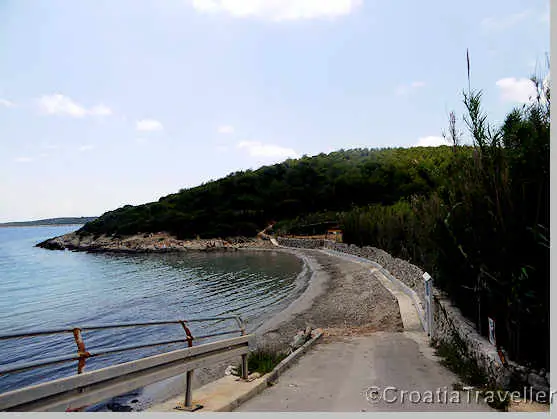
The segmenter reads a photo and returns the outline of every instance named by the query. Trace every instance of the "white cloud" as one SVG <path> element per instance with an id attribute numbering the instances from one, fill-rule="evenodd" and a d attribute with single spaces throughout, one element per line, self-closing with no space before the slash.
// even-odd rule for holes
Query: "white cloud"
<path id="1" fill-rule="evenodd" d="M 517 78 L 510 77 L 501 79 L 496 82 L 497 87 L 499 87 L 501 94 L 501 99 L 505 101 L 519 103 L 528 103 L 535 99 L 537 95 L 536 89 L 534 84 L 530 79 L 524 78 L 517 79 Z"/>
<path id="2" fill-rule="evenodd" d="M 11 108 L 15 107 L 15 103 L 6 99 L 0 98 L 0 106 L 2 106 L 7 108 Z"/>
<path id="3" fill-rule="evenodd" d="M 95 148 L 94 145 L 91 145 L 87 144 L 79 147 L 79 151 L 81 151 L 82 152 L 91 150 Z"/>
<path id="4" fill-rule="evenodd" d="M 362 4 L 363 0 L 191 0 L 192 5 L 195 10 L 204 13 L 225 13 L 235 17 L 243 18 L 250 17 L 268 20 L 279 21 L 324 18 L 332 18 L 350 14 Z"/>
<path id="5" fill-rule="evenodd" d="M 395 94 L 400 96 L 405 95 L 416 89 L 421 88 L 425 86 L 425 82 L 421 81 L 415 81 L 408 84 L 400 85 L 396 88 L 395 93 Z"/>
<path id="6" fill-rule="evenodd" d="M 75 117 L 83 117 L 87 114 L 87 110 L 66 96 L 59 94 L 50 95 L 42 96 L 39 100 L 39 106 L 44 113 L 54 115 L 65 115 Z"/>
<path id="7" fill-rule="evenodd" d="M 417 147 L 434 147 L 444 145 L 451 145 L 451 143 L 443 137 L 441 136 L 425 136 L 427 137 L 423 137 L 419 138 L 417 144 L 414 145 Z"/>
<path id="8" fill-rule="evenodd" d="M 238 148 L 246 150 L 251 157 L 279 158 L 294 158 L 298 157 L 298 153 L 294 150 L 290 148 L 283 147 L 271 144 L 264 144 L 260 142 L 256 141 L 243 141 L 237 144 Z"/>
<path id="9" fill-rule="evenodd" d="M 112 110 L 108 107 L 104 105 L 100 104 L 102 105 L 97 105 L 91 108 L 89 112 L 91 115 L 104 116 L 108 116 L 112 114 Z"/>
<path id="10" fill-rule="evenodd" d="M 20 163 L 25 163 L 32 162 L 34 159 L 30 157 L 19 157 L 14 160 L 14 161 Z"/>
<path id="11" fill-rule="evenodd" d="M 163 130 L 163 125 L 158 120 L 152 119 L 144 119 L 136 122 L 136 129 L 139 131 L 159 131 Z"/>
<path id="12" fill-rule="evenodd" d="M 93 106 L 90 110 L 74 101 L 70 98 L 61 94 L 53 94 L 51 95 L 44 95 L 38 99 L 38 104 L 41 111 L 46 114 L 51 115 L 57 115 L 68 116 L 76 118 L 81 118 L 87 116 L 103 116 L 112 115 L 112 110 L 104 105 L 99 105 Z"/>
<path id="13" fill-rule="evenodd" d="M 531 12 L 528 10 L 522 12 L 504 16 L 492 17 L 484 18 L 481 22 L 481 24 L 484 29 L 497 31 L 498 30 L 503 30 L 508 29 L 518 24 L 523 21 L 530 16 Z"/>
<path id="14" fill-rule="evenodd" d="M 221 134 L 230 134 L 234 133 L 235 130 L 233 126 L 227 125 L 223 125 L 218 128 L 218 132 Z"/>

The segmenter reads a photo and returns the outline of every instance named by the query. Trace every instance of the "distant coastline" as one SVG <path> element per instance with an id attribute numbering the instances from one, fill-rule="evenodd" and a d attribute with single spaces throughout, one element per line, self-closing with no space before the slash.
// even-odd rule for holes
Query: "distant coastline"
<path id="1" fill-rule="evenodd" d="M 94 220 L 99 217 L 60 217 L 58 218 L 45 219 L 30 221 L 24 221 L 14 222 L 0 223 L 0 228 L 5 227 L 20 227 L 43 226 L 59 226 L 78 225 L 82 225 Z"/>

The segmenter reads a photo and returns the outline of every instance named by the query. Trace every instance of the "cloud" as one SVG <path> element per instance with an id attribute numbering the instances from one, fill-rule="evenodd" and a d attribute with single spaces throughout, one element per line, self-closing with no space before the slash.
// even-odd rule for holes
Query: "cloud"
<path id="1" fill-rule="evenodd" d="M 233 126 L 225 125 L 224 126 L 220 126 L 218 129 L 218 133 L 223 134 L 230 134 L 234 133 L 235 130 Z"/>
<path id="2" fill-rule="evenodd" d="M 39 105 L 42 111 L 47 114 L 56 115 L 65 115 L 73 117 L 83 117 L 87 114 L 87 110 L 83 107 L 76 103 L 70 98 L 60 94 L 53 94 L 55 95 L 42 96 L 39 100 Z"/>
<path id="3" fill-rule="evenodd" d="M 112 114 L 112 110 L 103 104 L 92 107 L 89 112 L 91 115 L 104 116 L 108 116 Z"/>
<path id="4" fill-rule="evenodd" d="M 251 157 L 279 158 L 295 158 L 299 156 L 297 152 L 293 149 L 279 146 L 271 144 L 264 144 L 260 142 L 256 141 L 243 141 L 237 144 L 238 148 L 246 150 Z"/>
<path id="5" fill-rule="evenodd" d="M 48 115 L 53 115 L 68 116 L 76 118 L 82 118 L 86 116 L 107 116 L 112 114 L 111 109 L 102 104 L 94 106 L 89 109 L 77 103 L 70 98 L 61 94 L 54 94 L 50 95 L 44 95 L 38 99 L 38 104 L 41 111 Z"/>
<path id="6" fill-rule="evenodd" d="M 91 150 L 95 148 L 95 147 L 96 146 L 87 144 L 79 147 L 79 151 L 81 151 L 82 152 Z"/>
<path id="7" fill-rule="evenodd" d="M 421 81 L 415 81 L 408 84 L 400 85 L 396 88 L 395 93 L 396 95 L 400 96 L 408 94 L 412 91 L 416 89 L 421 88 L 425 86 L 425 82 Z"/>
<path id="8" fill-rule="evenodd" d="M 530 79 L 524 78 L 517 79 L 517 78 L 510 77 L 501 79 L 496 82 L 497 87 L 500 89 L 501 95 L 501 99 L 508 102 L 523 103 L 528 103 L 534 100 L 537 96 L 537 92 L 534 84 Z"/>
<path id="9" fill-rule="evenodd" d="M 504 16 L 492 17 L 484 18 L 481 22 L 482 27 L 487 30 L 495 31 L 499 31 L 503 30 L 508 29 L 515 26 L 529 17 L 531 12 L 528 10 L 522 12 Z"/>
<path id="10" fill-rule="evenodd" d="M 159 131 L 163 130 L 163 126 L 162 123 L 157 120 L 153 119 L 144 119 L 136 122 L 136 129 L 139 131 Z"/>
<path id="11" fill-rule="evenodd" d="M 415 147 L 434 147 L 444 145 L 451 145 L 451 143 L 443 137 L 441 136 L 425 136 L 427 137 L 423 137 L 419 138 L 417 144 L 415 144 Z"/>
<path id="12" fill-rule="evenodd" d="M 12 108 L 16 106 L 15 103 L 10 101 L 6 99 L 0 98 L 0 106 L 8 108 Z"/>
<path id="13" fill-rule="evenodd" d="M 193 8 L 199 12 L 204 13 L 225 13 L 238 18 L 246 18 L 250 17 L 260 19 L 276 21 L 297 20 L 325 18 L 333 18 L 347 15 L 351 13 L 361 5 L 364 0 L 191 0 Z"/>
<path id="14" fill-rule="evenodd" d="M 14 159 L 15 162 L 21 163 L 25 163 L 32 162 L 34 159 L 30 157 L 26 157 L 27 156 L 23 157 L 19 157 Z"/>

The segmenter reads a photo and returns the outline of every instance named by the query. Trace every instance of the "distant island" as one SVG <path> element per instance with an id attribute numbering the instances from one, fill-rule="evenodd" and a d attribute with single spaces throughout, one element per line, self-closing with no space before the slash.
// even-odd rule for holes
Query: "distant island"
<path id="1" fill-rule="evenodd" d="M 1 223 L 0 222 L 0 227 L 14 227 L 37 226 L 49 226 L 70 225 L 85 224 L 89 222 L 93 221 L 99 217 L 63 217 L 61 218 L 56 218 L 28 221 Z"/>

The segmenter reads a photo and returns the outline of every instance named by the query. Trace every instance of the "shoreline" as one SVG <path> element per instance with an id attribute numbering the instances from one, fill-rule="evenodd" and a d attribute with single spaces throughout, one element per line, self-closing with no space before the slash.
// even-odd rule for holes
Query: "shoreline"
<path id="1" fill-rule="evenodd" d="M 80 235 L 75 231 L 66 234 L 48 239 L 36 244 L 35 247 L 43 248 L 49 250 L 64 250 L 94 253 L 116 253 L 133 254 L 156 253 L 175 253 L 191 251 L 234 251 L 247 248 L 276 248 L 270 241 L 260 237 L 236 237 L 209 239 L 179 239 L 174 236 L 164 232 L 154 233 L 141 233 L 125 236 L 113 236 L 85 234 Z"/>
<path id="2" fill-rule="evenodd" d="M 316 261 L 296 249 L 282 248 L 277 248 L 276 250 L 281 249 L 282 252 L 291 254 L 302 260 L 304 266 L 303 270 L 307 270 L 307 274 L 301 271 L 299 275 L 303 281 L 301 285 L 303 288 L 290 302 L 283 310 L 270 317 L 256 328 L 253 333 L 261 336 L 273 330 L 278 328 L 293 318 L 294 316 L 310 309 L 316 299 L 324 293 L 329 277 L 323 273 Z M 269 251 L 274 249 L 256 249 L 260 251 Z"/>

